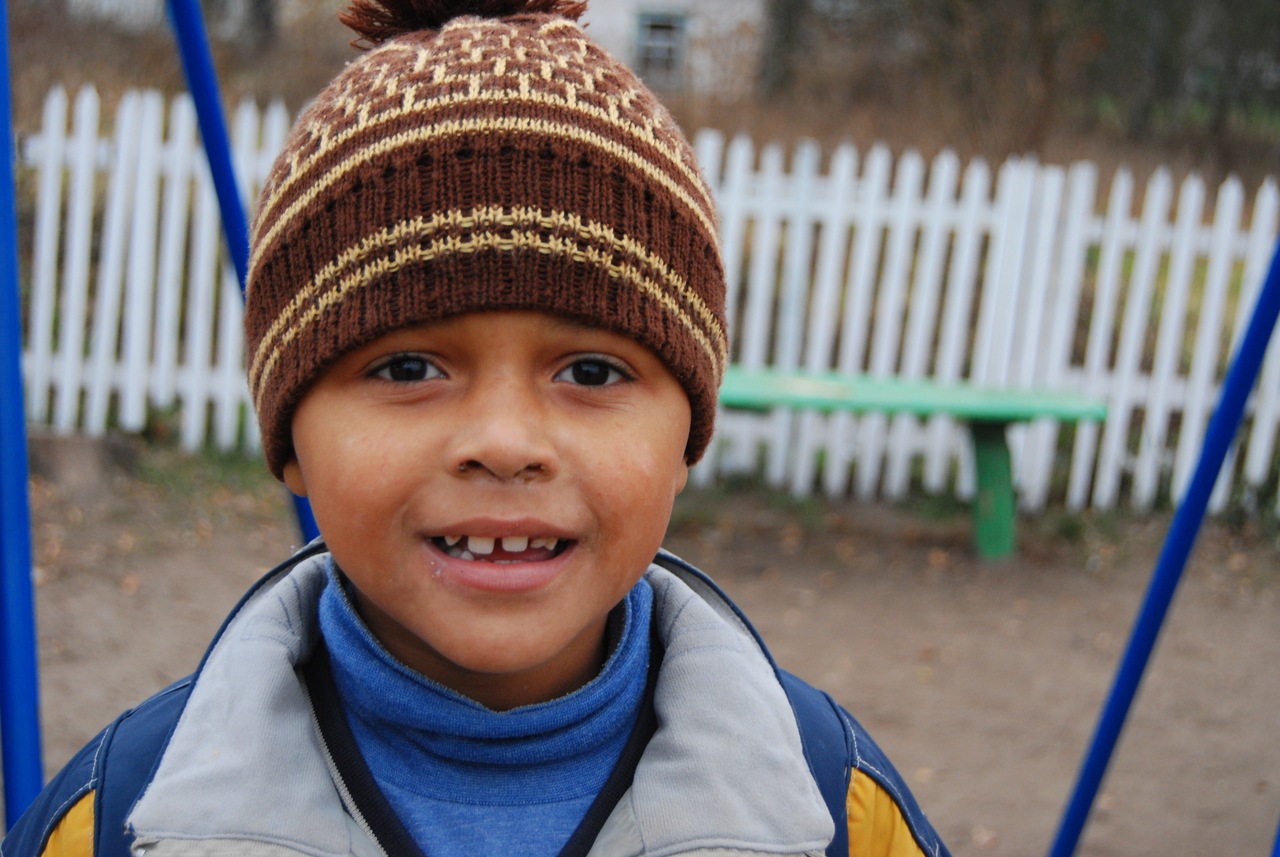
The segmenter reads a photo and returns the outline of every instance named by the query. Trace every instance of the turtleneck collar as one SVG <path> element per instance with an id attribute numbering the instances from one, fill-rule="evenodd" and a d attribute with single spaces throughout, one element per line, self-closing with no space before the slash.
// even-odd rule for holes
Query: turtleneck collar
<path id="1" fill-rule="evenodd" d="M 626 741 L 643 696 L 649 659 L 649 628 L 653 597 L 651 587 L 642 579 L 610 615 L 610 627 L 620 626 L 617 643 L 597 678 L 564 697 L 503 712 L 494 711 L 419 674 L 393 657 L 374 637 L 356 611 L 339 572 L 331 565 L 328 584 L 320 602 L 320 626 L 330 654 L 333 679 L 357 744 L 377 779 L 394 791 L 407 790 L 432 799 L 492 805 L 518 805 L 596 794 L 608 777 Z"/>

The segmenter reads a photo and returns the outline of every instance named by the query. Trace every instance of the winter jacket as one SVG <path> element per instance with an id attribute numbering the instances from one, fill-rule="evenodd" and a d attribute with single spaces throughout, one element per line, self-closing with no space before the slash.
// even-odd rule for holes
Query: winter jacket
<path id="1" fill-rule="evenodd" d="M 354 804 L 317 730 L 312 701 L 300 671 L 319 641 L 317 607 L 329 560 L 321 544 L 313 544 L 260 581 L 233 611 L 194 674 L 119 717 L 64 767 L 0 845 L 0 857 L 121 857 L 131 852 L 156 857 L 277 857 L 348 855 L 380 857 L 386 853 Z M 665 552 L 645 574 L 655 593 L 654 622 L 665 648 L 652 703 L 660 725 L 643 752 L 630 787 L 614 807 L 590 850 L 590 857 L 637 855 L 820 855 L 845 848 L 858 857 L 947 854 L 893 767 L 856 722 L 832 702 L 827 709 L 828 740 L 802 735 L 790 697 L 830 700 L 779 670 L 745 617 L 707 577 Z M 848 782 L 842 819 L 838 799 L 824 803 L 810 766 Z"/>

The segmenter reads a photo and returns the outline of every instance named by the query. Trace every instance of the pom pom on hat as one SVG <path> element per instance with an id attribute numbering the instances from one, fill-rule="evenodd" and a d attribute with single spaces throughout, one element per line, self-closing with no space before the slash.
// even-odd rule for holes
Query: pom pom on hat
<path id="1" fill-rule="evenodd" d="M 278 477 L 292 456 L 292 414 L 314 380 L 340 356 L 400 327 L 478 311 L 539 310 L 627 336 L 650 349 L 666 365 L 689 397 L 692 416 L 685 457 L 691 465 L 701 457 L 712 436 L 719 384 L 728 360 L 724 271 L 718 248 L 715 204 L 686 137 L 652 92 L 627 68 L 589 39 L 574 19 L 584 4 L 556 0 L 355 0 L 346 17 L 372 48 L 349 64 L 298 118 L 263 187 L 252 225 L 245 317 L 248 376 L 268 466 Z"/>
<path id="2" fill-rule="evenodd" d="M 339 16 L 340 20 L 359 35 L 358 44 L 373 46 L 405 33 L 421 30 L 438 30 L 452 19 L 466 15 L 488 18 L 500 18 L 529 13 L 558 15 L 576 21 L 586 9 L 586 3 L 581 0 L 353 0 Z"/>

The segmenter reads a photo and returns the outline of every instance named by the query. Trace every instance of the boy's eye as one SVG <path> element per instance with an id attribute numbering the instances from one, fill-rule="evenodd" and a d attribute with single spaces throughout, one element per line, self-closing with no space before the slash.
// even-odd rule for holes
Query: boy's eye
<path id="1" fill-rule="evenodd" d="M 373 377 L 400 383 L 421 381 L 444 375 L 432 361 L 422 355 L 403 354 L 390 357 L 373 368 Z"/>
<path id="2" fill-rule="evenodd" d="M 603 358 L 583 358 L 575 361 L 556 375 L 554 380 L 561 381 L 566 381 L 583 386 L 604 386 L 617 383 L 629 377 L 623 370 Z"/>

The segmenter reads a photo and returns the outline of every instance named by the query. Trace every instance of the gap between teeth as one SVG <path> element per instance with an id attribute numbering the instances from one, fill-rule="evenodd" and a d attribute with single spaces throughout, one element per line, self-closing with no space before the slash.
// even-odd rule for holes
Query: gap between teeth
<path id="1" fill-rule="evenodd" d="M 531 538 L 526 536 L 504 537 L 500 539 L 489 537 L 462 536 L 451 535 L 443 537 L 445 544 L 451 548 L 456 547 L 463 543 L 461 553 L 476 556 L 484 556 L 492 554 L 499 541 L 503 550 L 508 553 L 521 553 L 530 548 L 553 550 L 559 545 L 559 539 L 554 537 L 543 537 Z"/>

